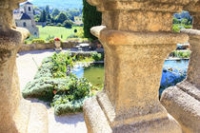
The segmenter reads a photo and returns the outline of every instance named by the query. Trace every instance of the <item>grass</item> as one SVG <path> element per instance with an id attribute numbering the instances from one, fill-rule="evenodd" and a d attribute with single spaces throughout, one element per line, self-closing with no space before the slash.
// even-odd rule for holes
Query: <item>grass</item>
<path id="1" fill-rule="evenodd" d="M 70 36 L 74 35 L 74 29 L 78 29 L 76 30 L 82 29 L 82 27 L 76 26 L 74 26 L 70 29 L 62 27 L 50 26 L 41 27 L 43 26 L 37 26 L 39 29 L 39 34 L 41 39 L 48 40 L 50 38 L 58 37 L 62 39 L 62 41 L 64 41 Z"/>

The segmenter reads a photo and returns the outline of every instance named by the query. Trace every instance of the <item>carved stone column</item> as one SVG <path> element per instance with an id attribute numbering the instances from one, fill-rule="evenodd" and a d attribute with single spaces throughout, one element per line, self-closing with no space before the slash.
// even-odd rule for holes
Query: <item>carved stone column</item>
<path id="1" fill-rule="evenodd" d="M 185 133 L 199 133 L 200 131 L 199 122 L 200 124 L 200 71 L 200 60 L 199 62 L 200 56 L 200 31 L 194 30 L 182 30 L 182 32 L 187 33 L 189 34 L 190 38 L 189 42 L 191 47 L 191 51 L 192 51 L 191 55 L 186 79 L 180 83 L 173 87 L 170 87 L 165 90 L 162 95 L 161 99 L 161 103 L 165 106 L 167 110 L 181 125 Z"/>
<path id="2" fill-rule="evenodd" d="M 103 19 L 103 24 L 107 27 L 101 26 L 92 28 L 91 32 L 98 37 L 104 47 L 105 53 L 105 81 L 104 90 L 94 97 L 86 101 L 84 105 L 84 115 L 88 130 L 88 133 L 138 133 L 153 133 L 157 132 L 162 133 L 178 133 L 182 132 L 178 123 L 171 117 L 160 103 L 158 99 L 158 92 L 162 71 L 162 67 L 165 59 L 171 51 L 175 49 L 178 42 L 183 42 L 188 39 L 188 35 L 171 33 L 173 13 L 182 8 L 182 6 L 189 1 L 176 1 L 176 5 L 172 3 L 175 1 L 168 1 L 164 0 L 154 1 L 147 0 L 143 1 L 131 0 L 127 1 L 117 0 L 109 0 L 105 1 L 97 0 L 88 0 L 91 4 L 96 5 L 98 9 L 102 11 Z"/>
<path id="3" fill-rule="evenodd" d="M 25 37 L 25 34 L 23 34 L 15 29 L 13 28 L 15 27 L 13 23 L 12 10 L 15 9 L 20 1 L 9 0 L 1 0 L 0 3 L 0 92 L 1 90 L 0 97 L 0 132 L 5 133 L 16 133 L 18 132 L 16 127 L 15 120 L 15 119 L 19 105 L 20 101 L 20 96 L 21 98 L 20 92 L 18 78 L 16 67 L 16 54 L 19 47 Z M 28 33 L 26 30 L 23 31 Z"/>
<path id="4" fill-rule="evenodd" d="M 200 30 L 186 29 L 185 30 L 181 30 L 182 33 L 186 33 L 190 36 L 189 37 L 190 48 L 192 52 L 190 58 L 187 74 L 187 78 L 183 81 L 175 86 L 167 88 L 162 95 L 161 99 L 161 103 L 165 106 L 167 110 L 181 125 L 185 133 L 199 133 L 200 131 L 199 122 L 200 124 L 200 59 Z M 188 4 L 184 9 L 189 11 L 194 17 L 193 28 L 198 29 L 200 28 L 200 10 L 199 8 L 200 4 L 200 0 L 196 3 Z"/>

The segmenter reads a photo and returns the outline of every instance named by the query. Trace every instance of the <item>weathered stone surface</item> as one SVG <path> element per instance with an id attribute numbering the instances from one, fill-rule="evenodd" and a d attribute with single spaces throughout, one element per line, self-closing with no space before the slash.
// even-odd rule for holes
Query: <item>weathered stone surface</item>
<path id="1" fill-rule="evenodd" d="M 87 101 L 84 106 L 85 118 L 89 133 L 101 132 L 104 127 L 99 123 L 104 123 L 107 132 L 119 133 L 123 132 L 130 133 L 157 132 L 161 133 L 168 132 L 175 133 L 182 132 L 178 123 L 169 116 L 167 112 L 160 103 L 158 99 L 158 91 L 164 60 L 171 51 L 176 48 L 176 44 L 183 42 L 188 40 L 188 35 L 179 34 L 172 34 L 171 31 L 173 13 L 180 11 L 187 5 L 198 0 L 176 0 L 178 1 L 170 0 L 144 0 L 140 1 L 136 0 L 88 0 L 89 3 L 97 7 L 102 13 L 103 20 L 102 24 L 107 27 L 96 27 L 91 29 L 92 33 L 99 38 L 104 47 L 105 53 L 105 81 L 104 90 L 91 100 Z M 93 119 L 98 116 L 96 115 L 101 113 L 101 118 L 97 119 Z M 95 110 L 91 108 L 95 106 Z M 91 110 L 95 111 L 94 114 Z"/>
<path id="2" fill-rule="evenodd" d="M 53 43 L 47 43 L 43 44 L 24 44 L 20 47 L 19 52 L 26 51 L 42 50 L 49 49 L 55 49 L 55 44 Z M 68 49 L 66 48 L 70 49 L 68 48 L 73 48 L 79 44 L 79 42 L 62 42 L 61 47 L 64 49 Z"/>
<path id="3" fill-rule="evenodd" d="M 17 8 L 18 8 L 20 2 L 26 1 L 24 0 L 1 0 L 0 3 L 0 29 L 4 31 L 7 30 L 8 30 L 12 27 L 16 27 L 15 26 L 13 19 L 13 10 Z"/>
<path id="4" fill-rule="evenodd" d="M 21 97 L 17 72 L 16 65 L 16 55 L 18 48 L 19 48 L 22 41 L 27 35 L 27 30 L 24 30 L 21 32 L 13 28 L 12 14 L 12 10 L 17 6 L 18 1 L 13 1 L 1 0 L 0 3 L 0 34 L 0 92 L 1 90 L 0 96 L 1 100 L 0 101 L 0 121 L 1 119 L 0 126 L 0 132 L 5 133 L 18 133 L 17 128 L 15 122 L 16 114 L 18 114 L 18 109 Z"/>
<path id="5" fill-rule="evenodd" d="M 0 104 L 0 119 L 4 121 L 1 121 L 0 131 L 11 133 L 11 132 L 15 131 L 15 125 L 13 121 L 13 115 L 15 114 L 20 102 L 20 96 L 19 84 L 16 66 L 16 53 L 20 43 L 21 43 L 21 35 L 19 32 L 12 30 L 8 31 L 10 32 L 5 32 L 1 31 L 0 34 L 1 41 L 0 44 L 0 71 L 0 85 L 1 83 L 0 90 L 1 90 L 0 97 L 1 97 Z"/>
<path id="6" fill-rule="evenodd" d="M 102 11 L 102 24 L 107 26 L 106 27 L 109 29 L 119 30 L 132 31 L 147 31 L 158 32 L 164 31 L 171 32 L 172 30 L 172 22 L 173 14 L 182 10 L 183 6 L 187 5 L 187 4 L 196 2 L 198 0 L 175 0 L 177 1 L 172 0 L 168 1 L 164 0 L 145 0 L 141 1 L 135 0 L 109 0 L 101 2 L 100 0 L 87 0 L 89 3 L 97 7 L 98 10 Z"/>
<path id="7" fill-rule="evenodd" d="M 153 132 L 181 132 L 181 130 L 177 122 L 169 116 L 158 100 L 158 91 L 162 70 L 162 66 L 166 57 L 168 56 L 169 52 L 176 48 L 176 42 L 186 41 L 188 39 L 187 35 L 182 34 L 164 33 L 145 33 L 129 32 L 114 30 L 110 30 L 103 27 L 92 28 L 92 33 L 98 36 L 103 45 L 106 54 L 105 63 L 105 82 L 104 91 L 98 94 L 95 100 L 92 100 L 84 104 L 85 117 L 89 132 L 96 133 L 97 129 L 104 128 L 97 124 L 94 126 L 95 123 L 100 123 L 101 121 L 93 118 L 96 113 L 91 113 L 92 104 L 100 107 L 99 114 L 103 112 L 109 124 L 108 129 L 116 133 L 124 131 L 125 132 Z M 166 130 L 169 126 L 171 130 Z M 96 125 L 97 127 L 92 130 Z M 90 122 L 93 126 L 91 127 Z M 95 101 L 95 103 L 91 102 Z"/>
<path id="8" fill-rule="evenodd" d="M 200 122 L 200 79 L 200 68 L 199 70 L 200 62 L 199 64 L 200 53 L 199 48 L 200 50 L 200 31 L 196 30 L 189 29 L 185 30 L 180 31 L 189 34 L 190 39 L 189 40 L 190 46 L 191 44 L 191 49 L 192 53 L 191 53 L 187 76 L 186 80 L 178 84 L 174 87 L 171 87 L 165 90 L 161 98 L 161 103 L 165 106 L 168 111 L 181 125 L 184 132 L 185 133 L 199 133 L 200 131 L 200 127 L 198 126 Z"/>
<path id="9" fill-rule="evenodd" d="M 165 90 L 162 95 L 161 102 L 165 107 L 167 110 L 180 124 L 184 133 L 199 133 L 200 131 L 199 125 L 200 121 L 200 101 L 196 99 L 192 96 L 186 92 L 179 88 L 179 86 L 174 86 L 176 87 L 170 87 Z M 190 85 L 188 89 L 194 88 L 194 86 L 192 85 Z M 197 88 L 196 91 L 199 95 L 199 91 Z M 183 83 L 185 83 L 184 81 Z M 193 89 L 192 91 L 194 91 Z"/>
<path id="10" fill-rule="evenodd" d="M 199 16 L 200 12 L 200 7 L 199 9 L 200 5 L 200 1 L 198 0 L 196 1 L 198 2 L 193 2 L 187 5 L 185 5 L 183 9 L 189 11 L 190 13 L 193 17 L 193 28 L 196 29 L 200 29 L 200 14 Z"/>

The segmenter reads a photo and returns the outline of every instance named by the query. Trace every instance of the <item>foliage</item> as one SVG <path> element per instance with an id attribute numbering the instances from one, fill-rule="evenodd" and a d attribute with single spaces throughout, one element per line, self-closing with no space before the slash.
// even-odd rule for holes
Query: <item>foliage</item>
<path id="1" fill-rule="evenodd" d="M 192 25 L 188 25 L 180 24 L 173 24 L 172 30 L 175 32 L 181 32 L 179 31 L 183 28 L 187 28 L 186 29 L 192 28 Z"/>
<path id="2" fill-rule="evenodd" d="M 88 38 L 96 39 L 97 38 L 93 36 L 90 32 L 91 27 L 99 25 L 101 25 L 102 19 L 102 17 L 101 19 L 102 14 L 96 10 L 96 7 L 89 5 L 86 0 L 83 0 L 83 15 L 84 31 L 84 35 L 87 39 Z"/>
<path id="3" fill-rule="evenodd" d="M 54 43 L 54 39 L 53 38 L 49 40 L 49 43 Z"/>
<path id="4" fill-rule="evenodd" d="M 172 28 L 174 32 L 180 32 L 180 29 L 185 28 L 192 28 L 192 23 L 193 19 L 192 21 L 192 16 L 190 16 L 190 15 L 187 11 L 183 11 L 180 13 L 176 13 L 174 14 L 173 23 L 173 27 Z"/>
<path id="5" fill-rule="evenodd" d="M 38 21 L 39 22 L 46 22 L 47 18 L 46 16 L 46 12 L 47 11 L 43 10 Z"/>
<path id="6" fill-rule="evenodd" d="M 84 99 L 90 96 L 91 96 L 91 90 L 92 86 L 91 85 L 85 78 L 81 78 L 79 79 L 75 76 L 68 72 L 68 67 L 66 66 L 73 66 L 74 57 L 72 56 L 68 53 L 58 53 L 60 54 L 55 53 L 50 57 L 45 58 L 42 63 L 42 64 L 35 76 L 33 81 L 30 81 L 22 92 L 23 97 L 28 98 L 28 97 L 37 98 L 47 101 L 52 102 L 51 104 L 54 108 L 55 112 L 56 115 L 60 115 L 64 113 L 75 112 L 77 112 L 82 111 L 82 107 Z"/>
<path id="7" fill-rule="evenodd" d="M 100 53 L 94 52 L 93 54 L 92 52 L 92 57 L 95 61 L 99 61 L 102 60 L 102 54 Z"/>
<path id="8" fill-rule="evenodd" d="M 69 54 L 63 53 L 59 53 L 61 54 L 55 54 L 52 56 L 52 60 L 53 66 L 52 73 L 54 78 L 59 78 L 66 77 L 67 70 L 66 66 L 73 66 L 73 61 L 72 63 L 73 58 L 71 58 Z"/>
<path id="9" fill-rule="evenodd" d="M 59 15 L 56 16 L 55 20 L 57 23 L 61 23 L 61 24 L 66 20 L 68 19 L 65 13 L 61 12 L 60 11 Z"/>
<path id="10" fill-rule="evenodd" d="M 91 54 L 91 57 L 96 61 L 103 61 L 104 59 L 104 53 L 101 53 L 95 52 Z"/>
<path id="11" fill-rule="evenodd" d="M 46 39 L 46 41 L 47 41 L 51 43 L 55 42 L 54 41 L 54 36 L 49 35 Z M 51 42 L 52 41 L 54 42 Z"/>
<path id="12" fill-rule="evenodd" d="M 32 35 L 30 36 L 25 40 L 25 44 L 29 44 L 32 43 L 33 38 L 34 39 L 37 39 L 37 37 Z"/>
<path id="13" fill-rule="evenodd" d="M 175 13 L 174 16 L 174 18 L 178 19 L 180 21 L 185 20 L 183 19 L 187 20 L 187 25 L 191 25 L 193 20 L 192 21 L 192 16 L 190 15 L 188 11 L 183 11 L 179 13 Z"/>
<path id="14" fill-rule="evenodd" d="M 65 88 L 62 89 L 58 89 L 55 96 L 54 95 L 53 101 L 51 105 L 54 106 L 55 112 L 56 115 L 60 115 L 64 113 L 73 112 L 81 111 L 82 109 L 83 100 L 87 97 L 90 96 L 90 90 L 91 86 L 89 82 L 84 78 L 79 79 L 73 76 L 72 76 L 70 80 L 71 80 Z"/>
<path id="15" fill-rule="evenodd" d="M 80 16 L 81 14 L 80 15 L 81 11 L 75 8 L 76 9 L 68 9 L 67 8 L 66 13 L 69 14 L 68 16 L 70 20 L 74 21 L 74 17 L 76 16 Z"/>
<path id="16" fill-rule="evenodd" d="M 176 50 L 171 53 L 171 54 L 173 57 L 182 58 L 189 58 L 191 54 L 191 51 L 187 50 Z"/>
<path id="17" fill-rule="evenodd" d="M 72 28 L 72 24 L 73 24 L 71 20 L 65 20 L 63 23 L 63 27 L 68 28 Z"/>
<path id="18" fill-rule="evenodd" d="M 180 28 L 181 29 L 179 25 L 177 24 L 173 24 L 172 29 L 174 32 L 180 32 Z"/>
<path id="19" fill-rule="evenodd" d="M 52 13 L 52 16 L 55 17 L 60 14 L 60 11 L 56 8 L 55 8 Z"/>
<path id="20" fill-rule="evenodd" d="M 33 38 L 32 43 L 36 43 L 43 44 L 45 43 L 45 40 L 41 39 L 34 39 Z"/>
<path id="21" fill-rule="evenodd" d="M 76 28 L 76 32 L 74 29 L 75 36 L 77 36 L 79 38 L 84 38 L 84 33 L 83 28 L 78 28 L 77 30 Z"/>

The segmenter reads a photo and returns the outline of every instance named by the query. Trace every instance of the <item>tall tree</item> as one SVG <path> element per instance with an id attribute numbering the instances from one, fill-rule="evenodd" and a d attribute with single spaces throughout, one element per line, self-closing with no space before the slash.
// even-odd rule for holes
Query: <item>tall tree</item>
<path id="1" fill-rule="evenodd" d="M 48 4 L 45 8 L 46 13 L 46 17 L 49 21 L 51 19 L 49 6 Z"/>
<path id="2" fill-rule="evenodd" d="M 57 17 L 55 16 L 59 15 L 60 12 L 57 8 L 53 10 L 52 15 L 53 17 Z"/>
<path id="3" fill-rule="evenodd" d="M 61 12 L 56 18 L 56 22 L 58 23 L 62 23 L 66 20 L 68 19 L 65 13 Z"/>
<path id="4" fill-rule="evenodd" d="M 100 11 L 99 13 L 96 9 L 96 7 L 90 5 L 85 1 L 87 0 L 83 0 L 83 17 L 84 29 L 83 27 L 84 31 L 84 36 L 88 38 L 95 39 L 97 38 L 90 33 L 90 28 L 94 26 L 101 25 L 102 19 L 102 17 L 101 19 L 102 15 Z"/>
<path id="5" fill-rule="evenodd" d="M 43 10 L 40 16 L 39 21 L 40 22 L 46 22 L 46 12 L 47 11 Z"/>

